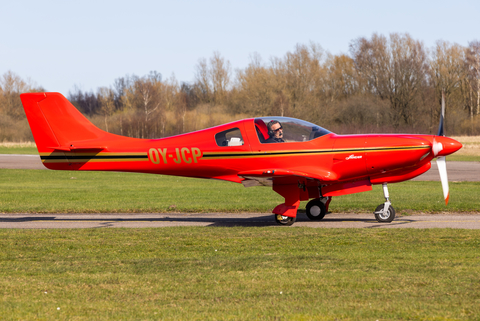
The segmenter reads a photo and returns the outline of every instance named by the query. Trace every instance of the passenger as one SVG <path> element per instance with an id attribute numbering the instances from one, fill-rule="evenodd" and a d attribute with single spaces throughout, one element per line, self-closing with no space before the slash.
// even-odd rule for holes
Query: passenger
<path id="1" fill-rule="evenodd" d="M 269 138 L 264 142 L 267 143 L 273 143 L 284 142 L 283 137 L 283 129 L 281 123 L 275 120 L 271 120 L 267 125 Z"/>

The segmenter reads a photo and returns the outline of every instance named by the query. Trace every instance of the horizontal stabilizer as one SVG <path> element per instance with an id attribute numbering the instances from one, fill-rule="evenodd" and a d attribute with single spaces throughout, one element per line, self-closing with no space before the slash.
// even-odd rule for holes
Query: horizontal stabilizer
<path id="1" fill-rule="evenodd" d="M 77 146 L 72 145 L 68 146 L 55 146 L 47 147 L 54 150 L 63 151 L 71 151 L 82 150 L 97 151 L 101 151 L 106 149 L 106 147 L 101 147 L 83 146 Z"/>

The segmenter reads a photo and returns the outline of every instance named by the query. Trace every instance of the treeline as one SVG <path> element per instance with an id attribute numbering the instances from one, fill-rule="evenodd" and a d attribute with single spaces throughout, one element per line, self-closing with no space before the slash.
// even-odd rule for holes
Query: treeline
<path id="1" fill-rule="evenodd" d="M 190 83 L 180 83 L 173 77 L 165 79 L 156 70 L 145 76 L 129 75 L 117 78 L 111 86 L 98 88 L 96 92 L 87 92 L 76 88 L 68 94 L 68 99 L 98 126 L 109 132 L 140 138 L 158 138 L 195 130 L 242 118 L 269 115 L 288 116 L 308 120 L 338 133 L 390 132 L 435 133 L 438 126 L 442 90 L 446 98 L 446 134 L 451 135 L 480 135 L 480 41 L 471 41 L 467 47 L 439 40 L 433 48 L 426 48 L 423 43 L 407 34 L 394 33 L 387 36 L 374 34 L 369 38 L 361 37 L 350 42 L 349 54 L 332 55 L 317 44 L 299 45 L 282 57 L 272 57 L 267 63 L 257 54 L 253 54 L 246 68 L 233 71 L 229 62 L 216 51 L 209 59 L 201 58 L 195 68 L 195 80 Z M 19 79 L 9 71 L 0 81 L 0 140 L 27 140 L 24 117 L 18 96 L 20 92 L 44 90 Z"/>
<path id="2" fill-rule="evenodd" d="M 21 104 L 19 94 L 27 92 L 41 92 L 45 91 L 42 87 L 38 87 L 35 83 L 30 80 L 25 81 L 13 72 L 9 71 L 0 77 L 0 141 L 7 142 L 18 142 L 33 141 L 33 139 L 30 128 L 26 119 L 25 113 Z"/>

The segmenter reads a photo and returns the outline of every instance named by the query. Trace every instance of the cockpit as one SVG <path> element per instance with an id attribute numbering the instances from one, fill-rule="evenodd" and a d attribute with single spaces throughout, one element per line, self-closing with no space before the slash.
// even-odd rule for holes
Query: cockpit
<path id="1" fill-rule="evenodd" d="M 319 126 L 309 122 L 293 118 L 285 117 L 259 117 L 254 120 L 258 138 L 261 143 L 269 143 L 269 139 L 272 135 L 268 128 L 267 124 L 272 121 L 280 122 L 283 132 L 283 142 L 305 142 L 331 133 L 331 132 Z"/>

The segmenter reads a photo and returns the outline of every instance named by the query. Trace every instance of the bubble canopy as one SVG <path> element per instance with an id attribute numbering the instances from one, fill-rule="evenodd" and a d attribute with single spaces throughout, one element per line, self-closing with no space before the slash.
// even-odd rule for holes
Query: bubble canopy
<path id="1" fill-rule="evenodd" d="M 254 119 L 259 139 L 263 144 L 268 137 L 267 124 L 271 121 L 276 121 L 280 123 L 283 129 L 283 139 L 287 142 L 305 142 L 331 133 L 331 132 L 315 124 L 303 120 L 287 117 L 276 117 L 273 116 L 269 117 L 259 117 Z"/>

